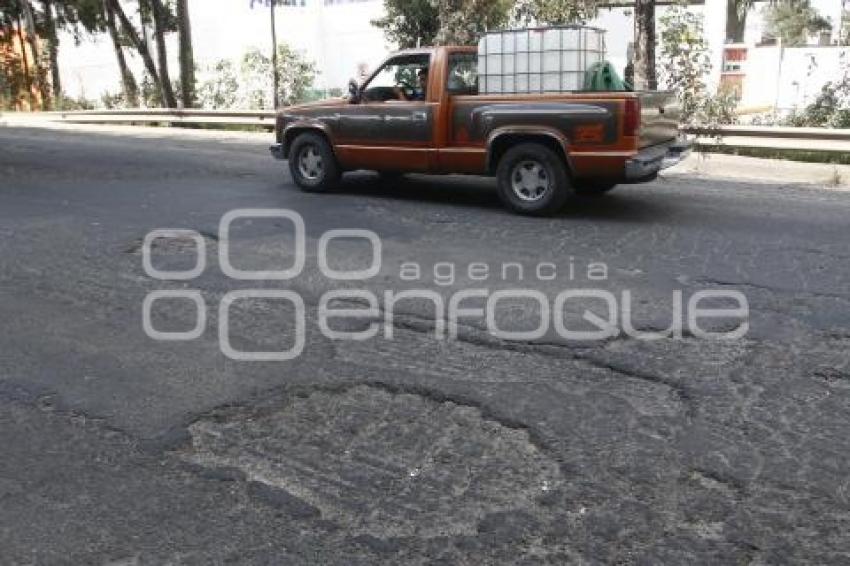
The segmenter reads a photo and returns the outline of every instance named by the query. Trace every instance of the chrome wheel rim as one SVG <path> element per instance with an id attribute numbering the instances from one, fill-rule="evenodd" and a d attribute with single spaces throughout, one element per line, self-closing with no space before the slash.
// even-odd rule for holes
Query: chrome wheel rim
<path id="1" fill-rule="evenodd" d="M 302 149 L 298 157 L 298 165 L 300 174 L 306 179 L 312 181 L 320 179 L 324 172 L 324 167 L 323 160 L 316 147 L 312 145 L 308 145 Z"/>
<path id="2" fill-rule="evenodd" d="M 515 195 L 521 200 L 527 202 L 533 202 L 538 201 L 544 197 L 548 192 L 551 186 L 551 179 L 549 173 L 540 161 L 530 160 L 525 160 L 516 165 L 511 174 L 512 189 Z"/>

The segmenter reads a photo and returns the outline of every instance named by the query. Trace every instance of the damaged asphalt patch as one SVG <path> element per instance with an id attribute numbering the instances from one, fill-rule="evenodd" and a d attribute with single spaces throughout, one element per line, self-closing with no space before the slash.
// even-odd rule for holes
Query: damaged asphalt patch
<path id="1" fill-rule="evenodd" d="M 478 408 L 433 400 L 421 395 L 390 392 L 377 387 L 360 386 L 339 392 L 318 392 L 294 400 L 289 404 L 260 412 L 240 409 L 227 416 L 199 420 L 189 427 L 192 443 L 183 456 L 192 463 L 204 467 L 238 469 L 257 486 L 256 494 L 305 515 L 312 506 L 325 519 L 340 523 L 350 533 L 384 538 L 406 536 L 433 537 L 476 533 L 481 518 L 494 513 L 531 511 L 540 499 L 565 481 L 557 463 L 532 442 L 527 431 L 484 418 Z"/>

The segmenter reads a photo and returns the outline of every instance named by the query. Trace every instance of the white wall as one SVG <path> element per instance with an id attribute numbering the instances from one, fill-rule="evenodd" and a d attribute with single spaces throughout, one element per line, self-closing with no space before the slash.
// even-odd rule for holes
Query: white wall
<path id="1" fill-rule="evenodd" d="M 354 76 L 360 63 L 374 66 L 381 61 L 391 46 L 387 46 L 382 32 L 371 25 L 370 21 L 383 16 L 383 2 L 379 0 L 350 0 L 326 5 L 325 0 L 307 0 L 304 7 L 277 7 L 276 14 L 278 40 L 289 44 L 315 61 L 321 73 L 316 82 L 316 89 L 345 88 L 348 79 Z M 260 3 L 252 10 L 250 0 L 190 0 L 196 64 L 202 69 L 221 59 L 237 60 L 252 46 L 270 53 L 271 43 L 269 9 Z M 103 93 L 120 91 L 120 78 L 111 42 L 106 34 L 87 38 L 79 45 L 75 45 L 71 34 L 61 36 L 60 63 L 64 90 L 72 97 L 82 96 L 98 100 Z M 178 76 L 176 37 L 169 37 L 170 71 L 173 78 Z M 129 63 L 140 80 L 143 70 L 141 59 L 129 50 L 125 50 Z"/>
<path id="2" fill-rule="evenodd" d="M 747 62 L 745 68 L 747 75 L 744 85 L 742 106 L 746 107 L 775 106 L 781 111 L 786 111 L 804 106 L 812 102 L 826 82 L 836 80 L 840 77 L 842 53 L 845 63 L 850 63 L 850 47 L 803 47 L 795 48 L 761 47 L 749 49 Z"/>

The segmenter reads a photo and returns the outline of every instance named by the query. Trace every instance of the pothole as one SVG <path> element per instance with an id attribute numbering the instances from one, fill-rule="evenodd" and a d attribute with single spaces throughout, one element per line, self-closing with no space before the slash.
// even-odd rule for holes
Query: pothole
<path id="1" fill-rule="evenodd" d="M 539 498 L 564 483 L 558 464 L 533 443 L 526 430 L 510 427 L 484 417 L 477 408 L 406 393 L 395 393 L 373 386 L 358 386 L 342 392 L 317 392 L 274 410 L 234 412 L 226 417 L 202 419 L 189 427 L 192 443 L 183 456 L 197 466 L 240 469 L 249 479 L 286 492 L 317 508 L 324 519 L 335 521 L 354 534 L 368 534 L 382 538 L 405 536 L 432 537 L 475 533 L 480 519 L 492 513 L 535 509 Z"/>
<path id="2" fill-rule="evenodd" d="M 178 236 L 167 238 L 158 238 L 151 243 L 151 251 L 160 253 L 173 254 L 179 254 L 197 251 L 197 244 L 194 239 L 188 236 Z M 131 254 L 141 255 L 144 242 L 144 238 L 136 238 L 125 248 L 124 253 Z M 218 235 L 202 231 L 199 233 L 206 243 L 208 247 L 212 246 L 214 250 L 218 243 Z"/>

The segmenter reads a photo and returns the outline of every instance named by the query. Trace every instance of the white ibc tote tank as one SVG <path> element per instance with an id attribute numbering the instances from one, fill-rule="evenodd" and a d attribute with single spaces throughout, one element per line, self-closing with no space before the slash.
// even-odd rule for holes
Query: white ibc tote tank
<path id="1" fill-rule="evenodd" d="M 480 40 L 478 45 L 479 93 L 486 94 L 555 93 L 582 90 L 586 70 L 595 63 L 603 61 L 605 56 L 604 30 L 585 26 L 560 26 L 554 27 L 488 32 Z"/>

